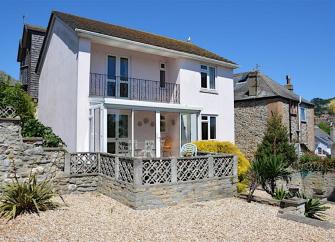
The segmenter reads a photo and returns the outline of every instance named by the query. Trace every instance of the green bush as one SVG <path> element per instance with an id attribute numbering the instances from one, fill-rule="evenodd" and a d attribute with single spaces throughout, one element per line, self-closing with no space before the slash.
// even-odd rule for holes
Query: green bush
<path id="1" fill-rule="evenodd" d="M 0 107 L 11 106 L 16 110 L 16 112 L 20 117 L 23 123 L 28 120 L 34 118 L 35 112 L 35 105 L 30 96 L 22 89 L 21 85 L 17 84 L 13 86 L 8 83 L 4 82 L 3 81 L 0 85 Z"/>
<path id="2" fill-rule="evenodd" d="M 289 139 L 287 128 L 283 125 L 282 120 L 282 116 L 278 115 L 279 114 L 274 113 L 268 121 L 266 131 L 264 135 L 262 142 L 258 147 L 255 156 L 255 160 L 263 159 L 263 157 L 270 157 L 274 155 L 277 156 L 281 156 L 288 166 L 289 165 L 297 161 L 297 156 L 295 150 L 294 145 L 290 144 Z"/>
<path id="3" fill-rule="evenodd" d="M 42 137 L 44 141 L 43 145 L 47 147 L 58 147 L 59 145 L 64 144 L 60 137 L 54 134 L 51 128 L 45 126 L 37 120 L 35 119 L 30 119 L 23 124 L 22 133 L 23 137 Z"/>
<path id="4" fill-rule="evenodd" d="M 273 195 L 273 198 L 277 200 L 282 200 L 286 198 L 290 197 L 290 193 L 287 191 L 282 187 L 280 188 L 276 188 Z"/>
<path id="5" fill-rule="evenodd" d="M 321 203 L 319 199 L 315 199 L 311 198 L 313 199 L 308 199 L 308 200 L 305 204 L 305 216 L 311 218 L 317 219 L 320 220 L 324 220 L 325 218 L 325 211 L 330 208 L 329 207 L 325 206 Z"/>
<path id="6" fill-rule="evenodd" d="M 318 125 L 319 128 L 328 134 L 330 134 L 331 127 L 329 123 L 325 122 L 320 122 Z"/>
<path id="7" fill-rule="evenodd" d="M 308 172 L 319 171 L 323 173 L 327 173 L 330 170 L 335 169 L 335 160 L 334 158 L 324 157 L 320 157 L 310 152 L 311 153 L 306 153 L 301 156 L 299 160 L 293 164 L 293 168 L 294 168 L 303 172 Z"/>
<path id="8" fill-rule="evenodd" d="M 212 140 L 210 141 L 199 141 L 193 142 L 197 147 L 198 151 L 207 152 L 224 153 L 237 155 L 238 161 L 238 179 L 239 181 L 237 186 L 238 192 L 242 192 L 243 191 L 248 187 L 247 174 L 250 167 L 250 163 L 248 159 L 246 159 L 245 155 L 239 150 L 237 146 L 229 142 L 221 141 L 216 141 Z"/>
<path id="9" fill-rule="evenodd" d="M 56 205 L 51 199 L 56 195 L 53 191 L 52 187 L 49 181 L 38 182 L 35 175 L 30 175 L 28 181 L 20 182 L 16 179 L 11 183 L 5 185 L 3 189 L 3 193 L 0 202 L 0 217 L 5 217 L 9 219 L 15 219 L 18 215 L 26 213 L 38 213 L 45 210 L 52 209 L 56 207 Z"/>
<path id="10" fill-rule="evenodd" d="M 271 155 L 273 156 L 269 156 L 263 157 L 253 162 L 251 165 L 249 176 L 251 182 L 249 194 L 249 199 L 259 184 L 266 192 L 272 196 L 274 196 L 275 191 L 276 187 L 276 180 L 282 179 L 288 182 L 290 178 L 290 173 L 287 168 L 287 164 L 286 163 L 281 156 Z"/>

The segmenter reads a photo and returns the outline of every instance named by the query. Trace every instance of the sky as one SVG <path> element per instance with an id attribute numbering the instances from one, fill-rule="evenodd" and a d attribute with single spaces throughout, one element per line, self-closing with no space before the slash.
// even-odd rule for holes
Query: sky
<path id="1" fill-rule="evenodd" d="M 0 27 L 2 31 L 0 37 L 0 69 L 17 79 L 19 78 L 19 66 L 16 60 L 19 40 L 22 34 L 23 20 L 27 23 L 46 27 L 52 10 L 57 10 L 103 21 L 170 37 L 181 40 L 185 40 L 190 36 L 193 43 L 218 54 L 237 63 L 239 67 L 235 73 L 253 70 L 258 64 L 259 70 L 281 84 L 285 84 L 285 76 L 290 74 L 294 86 L 295 92 L 310 100 L 315 97 L 328 98 L 335 97 L 335 76 L 333 71 L 335 67 L 335 0 L 207 0 L 156 0 L 115 0 L 84 0 L 80 1 L 68 0 L 0 0 Z"/>

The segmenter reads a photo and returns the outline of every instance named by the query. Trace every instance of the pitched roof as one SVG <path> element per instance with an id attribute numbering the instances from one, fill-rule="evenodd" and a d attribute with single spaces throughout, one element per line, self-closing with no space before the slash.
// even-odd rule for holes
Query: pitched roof
<path id="1" fill-rule="evenodd" d="M 286 99 L 295 101 L 299 102 L 300 96 L 294 93 L 295 92 L 290 91 L 285 87 L 276 82 L 261 72 L 259 71 L 252 71 L 248 72 L 240 73 L 234 75 L 234 87 L 235 101 L 251 100 L 258 99 L 276 97 L 281 97 Z M 254 96 L 248 95 L 250 88 L 257 85 L 257 94 Z M 309 105 L 314 105 L 307 100 L 302 98 L 302 102 Z"/>
<path id="2" fill-rule="evenodd" d="M 332 140 L 330 136 L 331 135 L 329 135 L 318 127 L 319 126 L 315 126 L 315 138 L 321 142 L 326 144 L 326 145 L 330 147 L 335 141 Z"/>
<path id="3" fill-rule="evenodd" d="M 22 61 L 23 49 L 26 48 L 27 43 L 30 37 L 28 34 L 28 32 L 32 32 L 40 34 L 45 35 L 46 29 L 42 27 L 28 24 L 24 24 L 23 28 L 22 37 L 19 42 L 19 46 L 18 50 L 17 59 L 18 62 Z"/>
<path id="4" fill-rule="evenodd" d="M 232 61 L 218 55 L 205 49 L 199 47 L 191 43 L 170 38 L 154 34 L 132 29 L 99 21 L 94 20 L 73 15 L 56 11 L 53 11 L 52 14 L 58 17 L 69 26 L 74 30 L 76 29 L 80 29 L 93 32 L 115 37 L 151 45 L 173 50 L 183 52 L 200 56 L 229 63 L 232 64 L 236 64 Z"/>

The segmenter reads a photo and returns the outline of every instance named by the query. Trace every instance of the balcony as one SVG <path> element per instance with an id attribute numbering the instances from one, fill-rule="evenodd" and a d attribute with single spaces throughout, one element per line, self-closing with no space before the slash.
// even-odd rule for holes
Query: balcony
<path id="1" fill-rule="evenodd" d="M 90 73 L 90 96 L 107 97 L 142 101 L 146 101 L 166 103 L 180 104 L 180 88 L 179 84 L 174 83 L 164 82 L 149 80 L 126 77 L 116 76 L 109 76 L 105 74 Z"/>

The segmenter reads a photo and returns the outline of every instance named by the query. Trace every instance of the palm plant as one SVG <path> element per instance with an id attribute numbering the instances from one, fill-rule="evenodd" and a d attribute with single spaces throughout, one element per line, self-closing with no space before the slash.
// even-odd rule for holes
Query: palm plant
<path id="1" fill-rule="evenodd" d="M 272 196 L 274 195 L 276 187 L 276 181 L 280 179 L 284 180 L 284 181 L 288 182 L 290 178 L 290 173 L 287 168 L 287 164 L 283 160 L 282 156 L 278 155 L 273 155 L 269 156 L 264 156 L 255 161 L 251 165 L 251 170 L 250 168 L 249 178 L 251 182 L 249 196 L 250 200 L 254 191 L 260 184 L 266 192 Z"/>
<path id="2" fill-rule="evenodd" d="M 315 199 L 311 198 L 313 199 L 308 199 L 308 200 L 305 204 L 305 216 L 308 217 L 321 220 L 324 220 L 326 216 L 325 213 L 326 210 L 330 208 L 331 207 L 326 206 L 321 203 L 319 199 Z"/>
<path id="3" fill-rule="evenodd" d="M 0 199 L 0 217 L 5 217 L 9 219 L 12 219 L 23 213 L 38 213 L 46 210 L 55 208 L 57 206 L 51 199 L 56 195 L 53 191 L 51 184 L 47 179 L 38 183 L 36 176 L 31 174 L 27 181 L 20 182 L 16 177 L 13 182 L 5 185 L 3 189 L 3 193 Z"/>
<path id="4" fill-rule="evenodd" d="M 281 200 L 280 201 L 286 198 L 290 197 L 290 193 L 287 191 L 282 187 L 280 188 L 276 188 L 274 194 L 273 193 L 273 198 L 277 200 Z"/>

